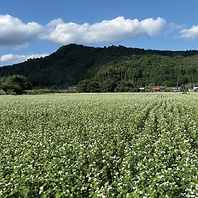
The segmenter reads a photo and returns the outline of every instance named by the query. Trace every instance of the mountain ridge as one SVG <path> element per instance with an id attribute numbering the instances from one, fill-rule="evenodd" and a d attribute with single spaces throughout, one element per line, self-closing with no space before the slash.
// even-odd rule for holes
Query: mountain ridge
<path id="1" fill-rule="evenodd" d="M 81 81 L 87 79 L 101 83 L 103 83 L 107 78 L 102 79 L 102 77 L 97 80 L 97 76 L 103 75 L 104 71 L 108 73 L 108 80 L 116 79 L 117 82 L 125 82 L 130 79 L 134 86 L 141 85 L 152 84 L 152 83 L 157 85 L 162 84 L 166 86 L 172 85 L 177 83 L 182 84 L 194 82 L 198 82 L 198 50 L 180 51 L 158 50 L 146 50 L 138 48 L 129 48 L 122 46 L 111 46 L 102 48 L 100 47 L 92 47 L 74 44 L 70 44 L 61 47 L 55 52 L 46 57 L 42 58 L 30 59 L 22 63 L 15 64 L 11 66 L 6 66 L 0 67 L 0 76 L 18 74 L 26 76 L 28 80 L 32 83 L 33 87 L 48 88 L 66 88 L 70 86 L 76 85 Z M 157 80 L 160 72 L 159 71 L 165 70 L 164 75 L 167 79 L 162 80 Z M 123 66 L 126 78 L 125 80 L 118 71 Z M 171 79 L 172 83 L 163 83 Z M 109 73 L 111 68 L 114 73 Z M 158 72 L 154 71 L 158 68 Z M 171 75 L 174 71 L 175 75 Z"/>

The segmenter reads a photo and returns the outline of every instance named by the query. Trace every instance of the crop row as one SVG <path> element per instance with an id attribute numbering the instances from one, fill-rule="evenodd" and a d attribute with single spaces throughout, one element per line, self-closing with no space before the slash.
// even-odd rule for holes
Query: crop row
<path id="1" fill-rule="evenodd" d="M 0 96 L 0 197 L 198 197 L 198 132 L 198 109 L 197 105 L 198 99 L 197 94 L 165 94 L 71 94 L 28 96 Z"/>

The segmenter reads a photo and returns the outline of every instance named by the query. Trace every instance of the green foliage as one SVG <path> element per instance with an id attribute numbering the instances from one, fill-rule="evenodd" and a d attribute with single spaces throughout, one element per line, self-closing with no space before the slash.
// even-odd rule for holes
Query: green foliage
<path id="1" fill-rule="evenodd" d="M 169 57 L 158 55 L 134 55 L 130 56 L 122 57 L 116 62 L 112 61 L 108 63 L 103 67 L 99 70 L 98 70 L 93 78 L 88 80 L 101 83 L 101 87 L 112 87 L 114 84 L 113 89 L 101 89 L 101 91 L 117 91 L 115 92 L 130 90 L 139 86 L 148 86 L 149 84 L 153 84 L 153 86 L 157 86 L 172 87 L 178 85 L 180 86 L 183 85 L 183 87 L 189 82 L 198 82 L 198 65 L 193 63 L 193 67 L 190 62 L 194 59 L 196 60 L 198 56 L 191 57 L 191 59 L 179 56 L 173 57 Z"/>
<path id="2" fill-rule="evenodd" d="M 36 94 L 34 95 L 41 94 L 46 94 L 53 93 L 57 93 L 57 91 L 52 89 L 34 89 L 36 90 L 31 90 L 33 91 L 29 94 Z"/>
<path id="3" fill-rule="evenodd" d="M 18 74 L 26 76 L 34 88 L 51 88 L 56 87 L 59 89 L 66 89 L 70 86 L 77 85 L 79 82 L 79 90 L 84 90 L 89 93 L 92 89 L 94 92 L 124 90 L 120 87 L 124 81 L 132 85 L 125 84 L 125 89 L 130 90 L 132 86 L 135 90 L 137 86 L 146 86 L 151 83 L 157 85 L 168 87 L 190 83 L 198 83 L 198 51 L 170 51 L 148 50 L 133 48 L 127 48 L 123 46 L 113 46 L 102 48 L 89 47 L 80 45 L 71 44 L 62 47 L 48 57 L 36 59 L 31 59 L 23 63 L 10 66 L 0 67 L 0 75 L 4 76 L 6 74 Z M 87 88 L 83 87 L 86 81 L 80 83 L 81 80 L 88 80 Z"/>
<path id="4" fill-rule="evenodd" d="M 197 131 L 198 125 L 198 98 L 196 93 L 191 94 L 171 93 L 123 93 L 107 94 L 99 93 L 97 94 L 66 94 L 34 95 L 8 96 L 0 97 L 1 110 L 0 117 L 0 197 L 129 197 L 171 197 L 198 197 L 198 182 L 197 178 L 198 158 L 198 135 Z"/>
<path id="5" fill-rule="evenodd" d="M 88 79 L 87 79 L 80 81 L 78 84 L 77 91 L 80 92 L 88 92 L 86 93 L 91 92 L 99 92 L 101 91 L 101 87 L 100 83 L 96 81 L 92 81 Z"/>
<path id="6" fill-rule="evenodd" d="M 9 94 L 22 94 L 23 91 L 27 89 L 31 89 L 31 84 L 28 82 L 26 77 L 25 76 L 17 75 L 14 75 L 10 76 L 6 76 L 1 79 L 0 84 L 0 88 L 2 89 Z"/>

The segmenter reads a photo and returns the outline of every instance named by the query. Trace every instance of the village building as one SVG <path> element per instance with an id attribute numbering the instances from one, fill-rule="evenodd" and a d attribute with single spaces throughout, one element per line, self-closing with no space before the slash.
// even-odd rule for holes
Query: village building
<path id="1" fill-rule="evenodd" d="M 169 91 L 174 92 L 180 92 L 182 90 L 178 88 L 174 88 Z"/>
<path id="2" fill-rule="evenodd" d="M 198 85 L 194 85 L 196 86 L 193 86 L 193 89 L 196 91 L 198 91 Z"/>
<path id="3" fill-rule="evenodd" d="M 161 87 L 152 87 L 151 90 L 153 92 L 165 92 L 165 88 Z"/>
<path id="4" fill-rule="evenodd" d="M 0 95 L 7 95 L 7 93 L 5 91 L 1 90 L 0 91 Z"/>
<path id="5" fill-rule="evenodd" d="M 139 86 L 139 91 L 141 92 L 145 92 L 145 87 L 141 86 Z"/>

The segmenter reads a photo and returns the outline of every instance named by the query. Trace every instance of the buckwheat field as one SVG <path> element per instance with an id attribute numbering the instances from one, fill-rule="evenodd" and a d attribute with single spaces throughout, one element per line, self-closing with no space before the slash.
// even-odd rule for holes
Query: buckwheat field
<path id="1" fill-rule="evenodd" d="M 11 197 L 21 198 L 30 197 L 60 198 L 65 197 L 135 197 L 198 197 L 198 94 L 166 93 L 140 93 L 104 94 L 66 94 L 7 96 L 0 96 L 0 197 L 4 198 Z"/>

